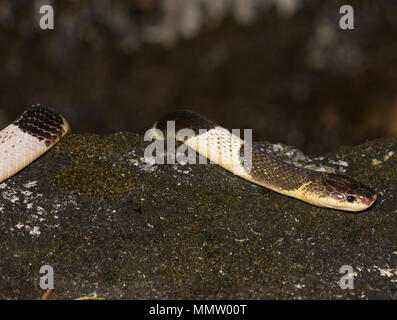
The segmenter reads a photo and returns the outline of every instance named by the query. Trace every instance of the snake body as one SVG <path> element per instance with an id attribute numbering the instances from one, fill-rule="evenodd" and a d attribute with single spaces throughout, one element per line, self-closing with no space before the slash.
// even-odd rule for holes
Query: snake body
<path id="1" fill-rule="evenodd" d="M 21 170 L 47 151 L 59 141 L 69 130 L 69 125 L 63 117 L 52 110 L 46 107 L 39 105 L 34 105 L 22 113 L 22 115 L 0 132 L 0 183 Z"/>
<path id="2" fill-rule="evenodd" d="M 376 201 L 376 195 L 374 191 L 351 178 L 336 174 L 324 173 L 297 167 L 287 163 L 253 146 L 228 130 L 198 114 L 188 111 L 176 111 L 166 115 L 156 122 L 155 127 L 159 135 L 178 140 L 208 159 L 236 175 L 253 183 L 267 188 L 277 192 L 306 202 L 316 206 L 349 211 L 361 211 L 370 207 Z M 0 132 L 0 182 L 4 181 L 22 169 L 51 148 L 69 131 L 69 126 L 66 120 L 60 115 L 48 108 L 40 105 L 34 105 L 23 113 L 19 118 Z M 181 132 L 185 129 L 189 129 L 191 134 L 187 136 L 179 134 L 170 137 L 167 127 L 169 121 L 173 121 L 176 132 Z M 241 158 L 242 151 L 247 148 L 252 152 L 248 167 Z"/>
<path id="3" fill-rule="evenodd" d="M 362 211 L 371 206 L 376 201 L 376 195 L 374 191 L 351 178 L 340 175 L 315 171 L 294 166 L 279 159 L 251 145 L 252 155 L 251 167 L 248 171 L 240 156 L 246 142 L 226 129 L 198 114 L 183 110 L 167 114 L 153 126 L 165 137 L 168 133 L 168 138 L 172 138 L 184 143 L 198 153 L 236 175 L 251 182 L 288 196 L 301 200 L 316 206 L 349 211 Z M 173 121 L 175 128 L 175 132 L 187 128 L 194 133 L 187 137 L 182 135 L 169 136 L 167 125 L 168 121 Z"/>

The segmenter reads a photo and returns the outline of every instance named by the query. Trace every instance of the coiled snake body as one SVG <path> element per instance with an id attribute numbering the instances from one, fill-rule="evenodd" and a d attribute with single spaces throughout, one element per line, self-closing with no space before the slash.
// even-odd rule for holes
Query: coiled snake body
<path id="1" fill-rule="evenodd" d="M 241 152 L 247 145 L 246 141 L 242 140 L 228 130 L 197 114 L 189 111 L 177 111 L 166 115 L 156 122 L 155 127 L 162 136 L 167 136 L 167 125 L 169 121 L 174 121 L 176 131 L 183 129 L 190 129 L 193 134 L 186 136 L 173 136 L 169 137 L 180 141 L 200 154 L 229 171 L 251 182 L 288 196 L 301 200 L 316 206 L 349 211 L 361 211 L 370 207 L 376 201 L 376 195 L 373 190 L 350 178 L 341 175 L 319 172 L 297 167 L 287 163 L 250 145 L 252 155 L 249 168 L 242 163 Z M 18 119 L 0 132 L 0 182 L 12 176 L 48 150 L 64 136 L 69 130 L 69 126 L 64 118 L 48 108 L 38 105 L 34 105 L 23 113 Z"/>

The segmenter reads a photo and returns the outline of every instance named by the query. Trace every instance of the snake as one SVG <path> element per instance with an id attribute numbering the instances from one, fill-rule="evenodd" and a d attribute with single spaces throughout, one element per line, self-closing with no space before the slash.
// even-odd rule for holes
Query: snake
<path id="1" fill-rule="evenodd" d="M 70 131 L 70 127 L 66 120 L 59 114 L 47 107 L 40 105 L 33 105 L 22 113 L 16 120 L 0 131 L 0 183 L 17 173 L 54 146 L 66 133 Z"/>
<path id="2" fill-rule="evenodd" d="M 338 174 L 318 171 L 296 166 L 282 160 L 241 138 L 233 132 L 221 126 L 199 114 L 188 110 L 178 110 L 165 115 L 155 122 L 152 128 L 154 130 L 153 139 L 173 139 L 185 145 L 211 162 L 216 164 L 235 175 L 252 183 L 266 188 L 283 195 L 297 199 L 318 207 L 347 211 L 362 211 L 371 207 L 375 202 L 377 198 L 375 191 L 350 177 Z M 0 183 L 14 175 L 50 149 L 66 134 L 70 131 L 70 127 L 65 118 L 48 107 L 41 105 L 33 105 L 25 111 L 12 123 L 0 132 Z M 248 160 L 241 156 L 246 150 L 250 150 Z M 169 123 L 173 124 L 175 130 L 168 130 Z"/>

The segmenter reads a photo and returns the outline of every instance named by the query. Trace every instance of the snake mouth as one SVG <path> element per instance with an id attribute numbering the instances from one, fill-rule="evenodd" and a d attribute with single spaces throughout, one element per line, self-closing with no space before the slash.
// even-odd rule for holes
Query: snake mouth
<path id="1" fill-rule="evenodd" d="M 370 207 L 375 203 L 377 199 L 377 195 L 375 193 L 371 199 L 368 199 L 370 198 L 364 199 L 363 198 L 362 203 L 368 207 Z"/>

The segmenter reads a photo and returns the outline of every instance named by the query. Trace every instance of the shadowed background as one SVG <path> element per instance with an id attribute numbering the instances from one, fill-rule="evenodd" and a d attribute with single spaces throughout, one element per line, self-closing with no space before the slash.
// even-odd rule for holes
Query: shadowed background
<path id="1" fill-rule="evenodd" d="M 5 126 L 32 103 L 48 104 L 63 114 L 70 122 L 74 132 L 110 133 L 116 131 L 144 132 L 163 114 L 173 110 L 184 108 L 195 110 L 229 128 L 253 128 L 254 140 L 265 140 L 293 145 L 310 154 L 317 154 L 333 150 L 339 146 L 357 144 L 373 138 L 388 135 L 397 131 L 397 3 L 389 0 L 371 1 L 349 1 L 355 11 L 355 31 L 341 30 L 339 26 L 339 7 L 345 3 L 340 1 L 266 0 L 147 0 L 125 1 L 44 1 L 0 0 L 0 59 L 2 67 L 0 74 L 0 126 Z M 39 8 L 43 4 L 52 4 L 55 11 L 55 30 L 45 31 L 38 28 Z"/>

